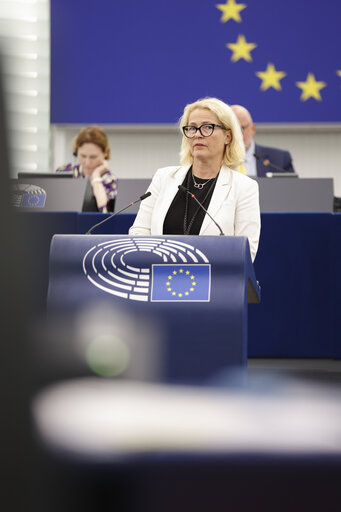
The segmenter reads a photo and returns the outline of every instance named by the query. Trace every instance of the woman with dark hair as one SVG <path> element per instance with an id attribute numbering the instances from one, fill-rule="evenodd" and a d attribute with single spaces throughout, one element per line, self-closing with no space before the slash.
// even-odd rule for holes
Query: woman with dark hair
<path id="1" fill-rule="evenodd" d="M 63 173 L 72 173 L 75 178 L 88 177 L 92 189 L 94 208 L 92 209 L 102 212 L 114 211 L 114 204 L 117 193 L 117 179 L 108 168 L 108 161 L 110 158 L 110 148 L 107 136 L 103 129 L 98 126 L 93 125 L 82 129 L 76 137 L 73 144 L 73 154 L 78 158 L 78 164 L 69 163 L 58 168 L 56 172 Z"/>

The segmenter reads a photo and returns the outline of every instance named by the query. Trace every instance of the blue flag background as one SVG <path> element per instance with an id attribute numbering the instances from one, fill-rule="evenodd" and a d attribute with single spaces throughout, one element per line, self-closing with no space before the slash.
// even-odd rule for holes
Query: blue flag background
<path id="1" fill-rule="evenodd" d="M 99 0 L 95 3 L 91 0 L 51 0 L 51 123 L 176 123 L 186 104 L 206 95 L 218 97 L 229 103 L 238 103 L 250 108 L 256 122 L 341 122 L 341 3 L 337 0 L 287 0 L 281 3 L 270 0 L 153 0 Z"/>

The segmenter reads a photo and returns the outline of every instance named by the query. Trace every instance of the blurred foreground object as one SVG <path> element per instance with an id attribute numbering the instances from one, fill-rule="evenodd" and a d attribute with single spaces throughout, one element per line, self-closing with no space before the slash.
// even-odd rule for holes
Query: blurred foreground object
<path id="1" fill-rule="evenodd" d="M 38 395 L 32 406 L 38 436 L 47 456 L 47 474 L 52 471 L 55 481 L 64 486 L 68 482 L 72 503 L 92 510 L 94 506 L 107 507 L 124 512 L 161 512 L 191 510 L 201 511 L 240 510 L 285 511 L 290 510 L 329 511 L 338 510 L 340 495 L 339 477 L 341 468 L 341 419 L 340 388 L 312 385 L 303 381 L 270 378 L 252 382 L 245 388 L 227 384 L 221 389 L 171 387 L 130 382 L 118 382 L 90 378 L 66 381 L 48 388 Z M 57 489 L 55 502 L 64 507 L 71 503 L 66 495 L 62 503 Z"/>
<path id="2" fill-rule="evenodd" d="M 52 448 L 90 459 L 107 458 L 114 460 L 118 456 L 141 452 L 168 451 L 232 453 L 282 453 L 339 454 L 341 463 L 341 403 L 339 399 L 339 389 L 296 380 L 287 380 L 282 378 L 265 379 L 260 389 L 256 382 L 246 387 L 207 388 L 176 387 L 90 378 L 65 381 L 48 388 L 39 394 L 34 402 L 34 414 L 38 430 L 43 440 Z"/>

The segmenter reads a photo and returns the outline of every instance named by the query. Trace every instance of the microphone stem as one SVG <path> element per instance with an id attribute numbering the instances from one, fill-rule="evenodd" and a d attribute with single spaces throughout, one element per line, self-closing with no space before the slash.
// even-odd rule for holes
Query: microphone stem
<path id="1" fill-rule="evenodd" d="M 219 232 L 220 236 L 224 236 L 224 234 L 221 228 L 213 218 L 208 212 L 206 209 L 206 212 L 207 214 L 217 227 L 218 228 L 220 233 Z M 193 195 L 192 196 L 196 201 L 198 203 L 202 206 L 199 200 Z"/>
<path id="2" fill-rule="evenodd" d="M 148 192 L 144 194 L 141 197 L 135 201 L 130 203 L 117 212 L 114 213 L 93 226 L 86 232 L 86 235 L 91 234 L 93 230 L 117 215 L 132 206 L 138 203 L 144 199 L 150 196 L 151 194 L 152 193 Z"/>
<path id="3" fill-rule="evenodd" d="M 199 200 L 197 199 L 195 195 L 190 192 L 186 190 L 187 194 L 188 192 L 192 198 L 203 208 L 205 212 L 210 218 L 212 220 L 219 230 L 221 236 L 225 236 L 221 228 L 213 218 L 203 206 Z"/>
<path id="4" fill-rule="evenodd" d="M 269 164 L 268 162 L 267 167 L 271 167 L 279 171 L 280 172 L 285 172 L 283 173 L 287 172 L 286 170 L 276 165 L 269 161 Z"/>
<path id="5" fill-rule="evenodd" d="M 107 217 L 101 221 L 90 228 L 86 233 L 87 234 L 91 234 L 91 233 L 94 229 L 98 227 L 102 224 L 118 214 L 125 210 L 131 206 L 135 204 L 136 203 L 130 203 L 129 205 L 114 213 L 108 217 Z"/>

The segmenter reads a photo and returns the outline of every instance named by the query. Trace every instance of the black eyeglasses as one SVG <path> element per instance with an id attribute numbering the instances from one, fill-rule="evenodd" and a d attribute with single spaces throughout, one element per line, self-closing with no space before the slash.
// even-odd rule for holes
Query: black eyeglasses
<path id="1" fill-rule="evenodd" d="M 184 134 L 187 138 L 193 138 L 195 137 L 198 130 L 203 137 L 207 137 L 211 136 L 214 131 L 215 127 L 218 127 L 224 130 L 227 130 L 224 126 L 216 124 L 211 123 L 209 124 L 204 124 L 199 127 L 191 126 L 193 125 L 184 126 L 183 125 L 182 130 Z"/>

